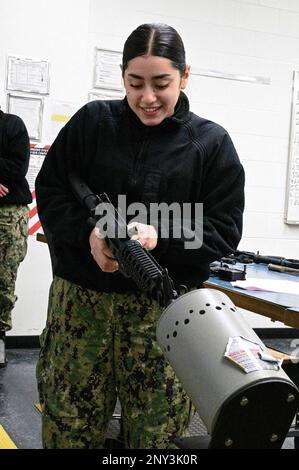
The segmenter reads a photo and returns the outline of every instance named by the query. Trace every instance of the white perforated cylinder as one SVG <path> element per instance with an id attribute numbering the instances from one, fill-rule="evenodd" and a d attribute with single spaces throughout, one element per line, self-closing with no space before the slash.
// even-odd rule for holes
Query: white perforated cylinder
<path id="1" fill-rule="evenodd" d="M 172 366 L 184 388 L 196 407 L 208 430 L 211 433 L 221 406 L 230 396 L 256 382 L 266 380 L 285 380 L 292 383 L 283 370 L 259 370 L 248 373 L 224 356 L 229 338 L 241 336 L 260 345 L 264 349 L 266 349 L 260 339 L 242 317 L 230 299 L 220 291 L 212 289 L 198 289 L 181 296 L 166 308 L 159 321 L 157 328 L 157 339 L 166 357 Z"/>

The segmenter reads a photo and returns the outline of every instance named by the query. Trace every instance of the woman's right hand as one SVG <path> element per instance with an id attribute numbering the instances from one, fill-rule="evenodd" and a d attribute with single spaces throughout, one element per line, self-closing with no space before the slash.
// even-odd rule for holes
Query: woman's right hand
<path id="1" fill-rule="evenodd" d="M 112 252 L 109 248 L 104 238 L 100 238 L 97 234 L 97 228 L 94 228 L 90 234 L 89 241 L 91 249 L 91 253 L 94 259 L 103 272 L 112 273 L 118 271 L 119 267 L 117 260 L 114 257 Z"/>

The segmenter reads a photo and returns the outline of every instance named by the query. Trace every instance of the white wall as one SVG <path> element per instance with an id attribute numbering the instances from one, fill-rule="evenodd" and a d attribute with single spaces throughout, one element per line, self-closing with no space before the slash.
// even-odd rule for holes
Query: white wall
<path id="1" fill-rule="evenodd" d="M 0 0 L 0 103 L 5 104 L 6 94 L 4 84 L 7 54 L 20 54 L 50 60 L 51 86 L 50 96 L 46 98 L 43 135 L 47 135 L 48 116 L 52 101 L 59 100 L 81 104 L 87 101 L 87 96 L 92 86 L 94 46 L 122 51 L 124 41 L 133 28 L 144 22 L 166 22 L 176 27 L 184 39 L 188 60 L 194 70 L 201 68 L 235 74 L 270 77 L 271 85 L 261 85 L 192 75 L 188 91 L 192 110 L 223 125 L 231 135 L 246 171 L 246 209 L 244 219 L 244 233 L 240 248 L 247 250 L 299 259 L 299 226 L 286 226 L 283 222 L 293 70 L 299 68 L 299 0 L 293 0 L 168 0 L 129 0 L 112 0 L 108 2 L 101 0 L 25 0 Z M 20 274 L 18 282 L 19 301 L 15 309 L 15 327 L 12 333 L 23 334 L 38 330 L 45 317 L 44 304 L 44 292 L 52 276 L 44 275 L 34 281 L 40 283 L 40 301 L 34 306 L 39 312 L 34 311 L 24 292 L 36 287 L 24 282 L 29 276 L 28 269 L 34 258 L 39 255 L 40 272 L 50 271 L 46 253 L 36 253 L 38 242 L 32 242 L 28 255 Z M 263 320 L 268 326 L 274 326 L 269 321 Z M 26 322 L 18 321 L 22 317 Z"/>
<path id="2" fill-rule="evenodd" d="M 84 104 L 87 100 L 87 94 L 91 81 L 88 69 L 88 59 L 87 54 L 89 15 L 89 0 L 50 0 L 0 0 L 0 104 L 4 110 L 6 106 L 6 61 L 8 55 L 18 55 L 46 60 L 50 62 L 50 95 L 45 98 L 43 134 L 43 143 L 50 143 L 46 136 L 50 133 L 49 118 L 53 103 L 58 102 L 78 103 L 78 107 Z M 39 242 L 33 236 L 29 238 L 27 255 L 19 270 L 16 289 L 18 299 L 13 314 L 13 328 L 9 335 L 39 335 L 44 326 L 46 317 L 48 291 L 52 276 L 51 268 L 47 246 Z"/>
<path id="3" fill-rule="evenodd" d="M 78 103 L 78 107 L 86 102 L 90 79 L 88 71 L 87 50 L 87 45 L 89 18 L 89 0 L 83 0 L 25 0 L 0 0 L 0 102 L 3 108 L 6 104 L 5 82 L 6 78 L 6 61 L 8 55 L 17 55 L 49 61 L 50 65 L 50 96 L 45 98 L 43 134 L 43 141 L 47 140 L 49 116 L 53 102 L 60 101 L 72 103 Z"/>
<path id="4" fill-rule="evenodd" d="M 18 298 L 13 313 L 13 328 L 7 335 L 35 336 L 40 334 L 45 325 L 47 309 L 49 287 L 52 279 L 52 274 L 50 258 L 47 246 L 45 243 L 36 242 L 35 237 L 29 237 L 27 255 L 24 261 L 20 266 L 16 286 L 16 291 Z"/>

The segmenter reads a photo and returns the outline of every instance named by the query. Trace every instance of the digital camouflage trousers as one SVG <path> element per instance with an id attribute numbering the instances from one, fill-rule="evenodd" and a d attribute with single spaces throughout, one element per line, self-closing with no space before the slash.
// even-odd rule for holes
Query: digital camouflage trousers
<path id="1" fill-rule="evenodd" d="M 166 361 L 156 341 L 156 325 L 162 311 L 157 303 L 148 299 L 144 294 L 131 294 L 101 293 L 80 287 L 55 276 L 50 290 L 47 325 L 41 336 L 41 349 L 37 369 L 37 377 L 42 410 L 43 448 L 104 448 L 106 428 L 115 408 L 117 396 L 121 405 L 123 436 L 126 448 L 143 449 L 175 448 L 171 438 L 184 435 L 193 411 L 192 405 L 170 366 Z"/>
<path id="2" fill-rule="evenodd" d="M 19 264 L 23 261 L 27 250 L 28 226 L 28 207 L 25 205 L 1 205 L 0 208 L 0 331 L 9 331 L 12 327 L 11 313 L 17 298 L 15 294 L 15 286 Z"/>

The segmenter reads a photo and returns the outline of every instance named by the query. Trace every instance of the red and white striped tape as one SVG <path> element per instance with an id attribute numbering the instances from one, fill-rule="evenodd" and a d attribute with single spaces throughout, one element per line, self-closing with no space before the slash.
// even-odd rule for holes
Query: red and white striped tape
<path id="1" fill-rule="evenodd" d="M 32 202 L 29 206 L 29 235 L 33 235 L 41 229 L 41 223 L 38 216 L 37 209 L 35 191 L 32 191 Z"/>
<path id="2" fill-rule="evenodd" d="M 39 220 L 36 202 L 35 187 L 35 180 L 38 173 L 40 169 L 44 159 L 50 147 L 49 145 L 41 146 L 35 143 L 30 144 L 30 157 L 29 168 L 27 176 L 32 196 L 32 202 L 29 206 L 29 235 L 35 235 L 38 231 L 42 231 L 41 224 L 40 220 Z"/>

